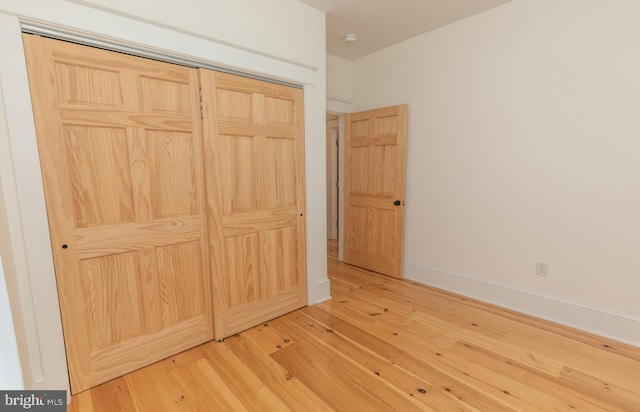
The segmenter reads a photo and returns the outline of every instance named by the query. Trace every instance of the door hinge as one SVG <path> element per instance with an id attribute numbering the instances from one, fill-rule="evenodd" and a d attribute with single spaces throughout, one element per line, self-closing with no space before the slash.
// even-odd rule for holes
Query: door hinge
<path id="1" fill-rule="evenodd" d="M 200 85 L 198 86 L 199 92 L 199 96 L 200 110 L 201 120 L 205 119 L 204 118 L 203 102 L 202 91 L 202 86 Z"/>

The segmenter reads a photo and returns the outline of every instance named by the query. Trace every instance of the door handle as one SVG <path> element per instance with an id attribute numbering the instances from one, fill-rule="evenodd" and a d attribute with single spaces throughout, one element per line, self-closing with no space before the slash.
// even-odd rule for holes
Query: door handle
<path id="1" fill-rule="evenodd" d="M 401 201 L 400 200 L 396 200 L 395 202 L 394 200 L 394 204 L 395 206 L 399 206 L 401 205 Z"/>

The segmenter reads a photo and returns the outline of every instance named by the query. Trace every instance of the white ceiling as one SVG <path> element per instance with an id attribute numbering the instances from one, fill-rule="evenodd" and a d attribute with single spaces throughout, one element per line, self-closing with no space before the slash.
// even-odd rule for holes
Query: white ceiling
<path id="1" fill-rule="evenodd" d="M 348 60 L 352 60 L 397 43 L 505 3 L 511 0 L 298 0 L 303 3 L 326 12 L 327 53 Z M 357 34 L 357 43 L 344 44 L 344 34 Z"/>

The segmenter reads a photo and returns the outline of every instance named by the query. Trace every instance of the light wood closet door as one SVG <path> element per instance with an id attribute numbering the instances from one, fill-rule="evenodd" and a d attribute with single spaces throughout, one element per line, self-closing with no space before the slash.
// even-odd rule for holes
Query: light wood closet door
<path id="1" fill-rule="evenodd" d="M 206 190 L 210 228 L 211 262 L 213 266 L 215 337 L 219 339 L 306 305 L 306 246 L 305 225 L 303 92 L 299 89 L 207 70 L 200 70 L 204 112 Z"/>
<path id="2" fill-rule="evenodd" d="M 199 122 L 198 82 L 196 70 L 25 34 L 24 39 L 56 273 L 72 392 L 78 392 L 213 338 L 205 229 L 201 138 Z"/>
<path id="3" fill-rule="evenodd" d="M 344 256 L 345 262 L 398 278 L 402 277 L 403 230 L 404 214 L 405 170 L 406 149 L 407 105 L 400 105 L 345 115 L 345 227 Z"/>

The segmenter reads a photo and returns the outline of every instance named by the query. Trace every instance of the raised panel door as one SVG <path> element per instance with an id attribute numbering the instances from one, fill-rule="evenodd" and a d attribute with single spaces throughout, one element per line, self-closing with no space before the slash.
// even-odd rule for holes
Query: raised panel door
<path id="1" fill-rule="evenodd" d="M 62 318 L 72 392 L 78 392 L 208 340 L 212 339 L 211 287 L 207 254 L 197 70 L 30 35 L 24 35 L 24 39 Z"/>
<path id="2" fill-rule="evenodd" d="M 345 118 L 345 225 L 344 256 L 345 262 L 398 278 L 402 277 L 402 265 L 406 145 L 407 105 L 401 105 L 349 114 Z"/>
<path id="3" fill-rule="evenodd" d="M 306 305 L 306 274 L 303 91 L 296 88 L 200 69 L 204 114 L 206 191 L 209 221 L 214 290 L 215 338 L 220 339 Z"/>

